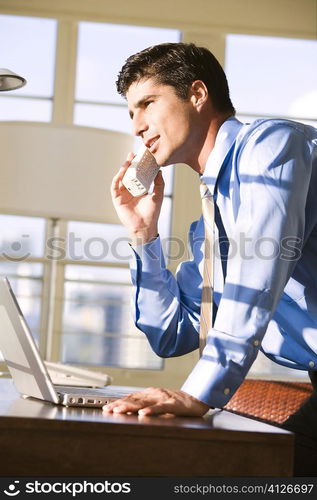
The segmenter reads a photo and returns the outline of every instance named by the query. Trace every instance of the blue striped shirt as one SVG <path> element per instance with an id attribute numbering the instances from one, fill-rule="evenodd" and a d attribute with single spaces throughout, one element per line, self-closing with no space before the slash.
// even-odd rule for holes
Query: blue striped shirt
<path id="1" fill-rule="evenodd" d="M 214 294 L 214 321 L 203 354 L 182 387 L 188 393 L 211 406 L 220 408 L 227 403 L 242 382 L 260 350 L 273 361 L 288 367 L 303 370 L 317 370 L 317 130 L 309 126 L 286 120 L 260 120 L 244 125 L 233 117 L 224 122 L 218 132 L 215 145 L 209 156 L 202 179 L 208 186 L 215 200 L 216 227 Z M 189 237 L 191 259 L 179 265 L 175 277 L 165 266 L 160 238 L 134 249 L 131 261 L 131 274 L 134 287 L 133 312 L 136 326 L 145 333 L 154 351 L 162 357 L 178 356 L 198 348 L 201 292 L 202 283 L 204 224 L 201 218 L 190 226 Z"/>

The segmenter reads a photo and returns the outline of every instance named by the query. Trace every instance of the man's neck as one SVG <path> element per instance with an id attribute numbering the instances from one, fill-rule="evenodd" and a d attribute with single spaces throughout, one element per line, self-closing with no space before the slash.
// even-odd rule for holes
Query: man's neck
<path id="1" fill-rule="evenodd" d="M 211 119 L 207 128 L 205 132 L 205 139 L 195 162 L 190 165 L 191 169 L 192 168 L 200 174 L 203 174 L 205 169 L 208 158 L 215 145 L 217 135 L 219 130 L 222 125 L 228 118 L 232 116 L 231 112 L 226 114 L 220 114 L 216 116 Z"/>

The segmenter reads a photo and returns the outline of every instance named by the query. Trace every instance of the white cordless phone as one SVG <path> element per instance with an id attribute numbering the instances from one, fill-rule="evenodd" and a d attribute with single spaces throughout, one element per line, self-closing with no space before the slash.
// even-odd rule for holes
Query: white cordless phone
<path id="1" fill-rule="evenodd" d="M 157 164 L 154 157 L 147 148 L 143 145 L 138 151 L 136 155 L 133 159 L 122 180 L 123 185 L 126 187 L 133 196 L 141 196 L 147 193 L 160 168 Z"/>

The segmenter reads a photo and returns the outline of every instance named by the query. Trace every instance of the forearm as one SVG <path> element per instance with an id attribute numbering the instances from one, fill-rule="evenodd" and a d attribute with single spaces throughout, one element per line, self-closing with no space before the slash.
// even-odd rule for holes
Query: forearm
<path id="1" fill-rule="evenodd" d="M 165 262 L 161 247 L 159 237 L 155 241 L 133 249 L 133 257 L 131 261 L 131 274 L 134 287 L 133 304 L 133 313 L 136 326 L 145 333 L 153 349 L 158 355 L 165 357 L 181 355 L 198 348 L 199 313 L 199 308 L 197 304 L 187 302 L 182 299 L 182 291 L 179 287 L 176 279 L 170 271 L 166 269 Z"/>

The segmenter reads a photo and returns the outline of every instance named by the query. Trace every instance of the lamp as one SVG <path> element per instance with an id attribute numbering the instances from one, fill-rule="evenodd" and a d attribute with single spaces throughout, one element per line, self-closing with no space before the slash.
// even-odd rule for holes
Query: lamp
<path id="1" fill-rule="evenodd" d="M 26 80 L 24 78 L 9 70 L 4 68 L 3 68 L 1 69 L 0 70 L 0 91 L 8 91 L 17 89 L 22 87 L 26 84 Z"/>

